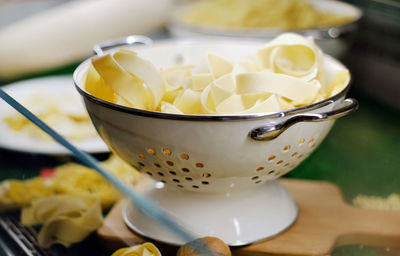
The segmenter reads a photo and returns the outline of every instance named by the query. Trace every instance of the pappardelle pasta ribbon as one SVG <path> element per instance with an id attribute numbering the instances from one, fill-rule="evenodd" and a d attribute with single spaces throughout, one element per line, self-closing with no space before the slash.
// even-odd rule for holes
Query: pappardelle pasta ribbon
<path id="1" fill-rule="evenodd" d="M 122 248 L 113 253 L 111 256 L 161 256 L 161 254 L 157 247 L 153 244 L 148 242 L 142 244 L 133 246 L 132 247 Z"/>
<path id="2" fill-rule="evenodd" d="M 0 183 L 0 211 L 13 210 L 22 208 L 21 222 L 25 225 L 43 225 L 39 232 L 38 241 L 41 246 L 48 247 L 53 244 L 58 243 L 68 246 L 84 239 L 92 232 L 99 228 L 102 223 L 102 210 L 110 209 L 113 204 L 123 196 L 111 184 L 95 171 L 91 169 L 76 163 L 68 163 L 53 169 L 46 170 L 47 174 L 24 181 L 14 180 L 7 180 Z M 103 167 L 121 179 L 125 181 L 127 185 L 133 185 L 140 177 L 140 173 L 128 164 L 122 161 L 119 157 L 113 155 L 108 159 L 102 162 Z"/>
<path id="3" fill-rule="evenodd" d="M 323 66 L 324 57 L 322 52 L 311 37 L 305 37 L 292 33 L 285 33 L 271 41 L 240 62 L 234 63 L 222 56 L 212 53 L 207 54 L 204 61 L 197 66 L 175 66 L 159 70 L 148 61 L 139 57 L 136 53 L 123 49 L 115 53 L 93 59 L 86 78 L 85 87 L 88 92 L 106 101 L 140 109 L 177 114 L 231 115 L 275 112 L 294 108 L 309 105 L 330 97 L 344 89 L 349 82 L 350 76 L 347 69 L 337 70 L 336 74 L 327 80 Z"/>
<path id="4" fill-rule="evenodd" d="M 22 210 L 21 217 L 21 223 L 28 226 L 37 225 L 43 225 L 38 236 L 38 241 L 41 246 L 48 247 L 56 243 L 62 244 L 67 247 L 74 243 L 81 241 L 85 238 L 92 232 L 100 227 L 103 221 L 100 200 L 93 196 L 80 194 L 75 196 L 71 195 L 55 195 L 48 197 L 36 199 L 32 202 L 31 206 Z"/>

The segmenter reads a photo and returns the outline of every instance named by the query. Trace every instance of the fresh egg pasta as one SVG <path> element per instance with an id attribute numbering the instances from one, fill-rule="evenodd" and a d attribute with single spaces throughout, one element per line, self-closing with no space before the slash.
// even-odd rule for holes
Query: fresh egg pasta
<path id="1" fill-rule="evenodd" d="M 157 247 L 153 244 L 148 242 L 141 244 L 130 247 L 124 248 L 122 248 L 114 252 L 111 256 L 161 256 L 161 254 Z"/>
<path id="2" fill-rule="evenodd" d="M 27 106 L 42 120 L 66 138 L 77 141 L 82 141 L 88 139 L 94 138 L 98 135 L 90 121 L 89 117 L 81 103 L 78 95 L 72 94 L 62 94 L 62 96 L 54 94 L 44 94 L 37 92 L 35 92 L 22 103 Z M 26 134 L 34 138 L 40 139 L 44 141 L 51 140 L 51 137 L 45 133 L 22 115 L 15 111 L 4 117 L 4 121 L 11 130 Z M 106 98 L 113 94 L 112 90 L 104 86 L 108 91 L 100 95 Z M 97 88 L 103 88 L 98 84 L 90 80 L 90 84 Z M 108 99 L 113 101 L 113 98 Z"/>
<path id="3" fill-rule="evenodd" d="M 0 183 L 0 212 L 8 210 L 17 209 L 30 206 L 31 202 L 37 199 L 48 197 L 54 195 L 66 195 L 71 194 L 84 196 L 88 194 L 94 196 L 99 199 L 103 209 L 109 209 L 115 202 L 121 198 L 121 194 L 106 180 L 102 176 L 92 169 L 76 163 L 68 163 L 55 168 L 54 173 L 49 177 L 37 177 L 23 181 L 17 180 L 7 180 Z M 102 162 L 102 166 L 113 174 L 118 177 L 129 185 L 133 185 L 140 177 L 140 173 L 128 164 L 124 162 L 113 154 L 110 158 Z"/>
<path id="4" fill-rule="evenodd" d="M 342 91 L 349 82 L 350 76 L 347 69 L 338 70 L 334 76 L 327 82 L 323 68 L 324 55 L 312 38 L 292 33 L 285 33 L 261 47 L 250 56 L 238 62 L 233 62 L 214 53 L 206 54 L 204 61 L 197 65 L 185 66 L 175 66 L 159 70 L 148 61 L 141 58 L 137 53 L 123 49 L 115 53 L 93 58 L 85 83 L 85 87 L 88 92 L 99 98 L 110 102 L 140 109 L 175 114 L 204 115 L 227 115 L 269 113 L 305 106 L 328 98 Z M 111 95 L 103 95 L 108 90 L 114 91 Z"/>
<path id="5" fill-rule="evenodd" d="M 118 200 L 122 198 L 121 194 L 106 180 L 94 170 L 75 163 L 68 163 L 49 171 L 49 174 L 23 181 L 13 180 L 7 180 L 0 183 L 0 211 L 22 209 L 21 216 L 21 221 L 24 226 L 42 225 L 38 238 L 39 244 L 44 247 L 48 247 L 56 243 L 61 244 L 67 247 L 86 238 L 89 234 L 99 228 L 102 223 L 102 211 L 110 208 Z M 122 161 L 119 157 L 114 155 L 101 163 L 104 168 L 122 180 L 128 185 L 133 185 L 140 178 L 140 173 L 128 164 Z"/>
<path id="6" fill-rule="evenodd" d="M 43 247 L 49 247 L 56 243 L 61 244 L 68 248 L 72 244 L 83 240 L 92 232 L 99 228 L 103 221 L 101 206 L 100 201 L 97 197 L 88 195 L 55 195 L 37 199 L 32 202 L 30 207 L 24 208 L 21 213 L 21 223 L 26 226 L 43 225 L 38 235 L 38 243 Z"/>

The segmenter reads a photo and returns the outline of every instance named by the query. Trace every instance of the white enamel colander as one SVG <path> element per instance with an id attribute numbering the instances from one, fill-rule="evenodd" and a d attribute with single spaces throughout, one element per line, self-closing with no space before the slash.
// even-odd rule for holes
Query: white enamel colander
<path id="1" fill-rule="evenodd" d="M 209 235 L 218 236 L 230 245 L 243 245 L 275 235 L 290 226 L 297 217 L 298 209 L 291 197 L 276 180 L 296 167 L 322 142 L 336 119 L 357 108 L 357 100 L 344 98 L 349 86 L 334 97 L 312 105 L 287 111 L 263 114 L 216 116 L 192 115 L 177 115 L 134 109 L 102 101 L 86 92 L 82 83 L 90 63 L 90 58 L 81 64 L 73 74 L 76 87 L 83 97 L 88 112 L 97 131 L 112 151 L 155 181 L 145 193 L 199 237 Z M 124 47 L 133 50 L 159 67 L 165 67 L 178 64 L 199 63 L 207 51 L 215 52 L 237 59 L 243 58 L 253 52 L 259 47 L 261 43 L 246 41 L 187 41 L 167 40 L 148 45 L 133 45 Z M 179 239 L 154 223 L 134 207 L 128 207 L 124 214 L 125 222 L 136 232 L 148 237 L 171 244 L 183 244 Z M 145 37 L 130 37 L 94 47 L 96 52 L 102 54 L 103 48 L 120 44 L 142 41 L 149 42 Z M 329 77 L 343 65 L 329 56 L 325 56 L 324 67 Z M 118 50 L 114 48 L 106 52 L 112 52 Z"/>

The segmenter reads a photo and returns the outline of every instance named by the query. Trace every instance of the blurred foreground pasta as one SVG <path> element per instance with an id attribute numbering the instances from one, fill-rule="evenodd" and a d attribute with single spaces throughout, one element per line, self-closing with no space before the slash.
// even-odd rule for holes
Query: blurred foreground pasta
<path id="1" fill-rule="evenodd" d="M 102 209 L 109 209 L 122 195 L 100 175 L 96 171 L 76 163 L 68 163 L 54 169 L 54 173 L 47 177 L 38 177 L 23 181 L 15 180 L 7 180 L 0 183 L 0 211 L 16 209 L 29 206 L 33 200 L 40 198 L 48 197 L 54 195 L 64 195 L 69 194 L 86 196 L 87 195 L 99 198 Z M 140 178 L 140 173 L 128 164 L 124 162 L 113 154 L 108 160 L 102 162 L 102 166 L 125 182 L 129 185 L 133 185 Z"/>
<path id="2" fill-rule="evenodd" d="M 107 181 L 95 171 L 84 166 L 74 163 L 68 163 L 49 171 L 48 169 L 42 176 L 25 181 L 7 180 L 0 184 L 0 211 L 22 209 L 21 216 L 22 225 L 41 225 L 38 241 L 41 246 L 48 247 L 56 243 L 61 244 L 67 247 L 86 238 L 90 233 L 98 229 L 103 222 L 102 211 L 112 207 L 112 205 L 123 196 Z M 139 179 L 140 175 L 138 171 L 115 156 L 111 156 L 108 160 L 102 162 L 103 167 L 118 177 L 129 185 L 133 185 Z"/>
<path id="3" fill-rule="evenodd" d="M 96 196 L 79 194 L 75 195 L 69 194 L 64 195 L 53 195 L 49 197 L 39 198 L 32 201 L 31 206 L 23 209 L 21 215 L 21 223 L 27 226 L 42 225 L 38 237 L 38 242 L 41 247 L 49 247 L 55 243 L 64 245 L 66 247 L 83 240 L 92 232 L 96 230 L 102 225 L 103 221 L 100 200 Z"/>
<path id="4" fill-rule="evenodd" d="M 131 246 L 133 247 L 122 248 L 113 253 L 112 256 L 161 256 L 160 252 L 154 244 L 148 242 L 139 245 Z"/>

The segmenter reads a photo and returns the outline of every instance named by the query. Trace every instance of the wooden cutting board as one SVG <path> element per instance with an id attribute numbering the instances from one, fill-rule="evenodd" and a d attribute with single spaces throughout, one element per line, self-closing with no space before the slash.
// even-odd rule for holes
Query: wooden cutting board
<path id="1" fill-rule="evenodd" d="M 282 183 L 294 197 L 299 206 L 300 211 L 298 219 L 292 227 L 279 235 L 270 239 L 247 246 L 233 249 L 234 255 L 254 255 L 258 256 L 272 254 L 297 255 L 327 255 L 336 247 L 343 245 L 356 244 L 389 247 L 392 252 L 400 253 L 400 211 L 387 211 L 356 208 L 344 202 L 340 190 L 336 185 L 326 182 L 286 179 L 281 179 Z M 125 246 L 148 241 L 128 229 L 122 218 L 122 212 L 127 201 L 123 200 L 117 203 L 106 217 L 103 225 L 97 232 L 105 247 L 112 250 Z M 155 243 L 165 255 L 173 255 L 177 248 Z"/>

